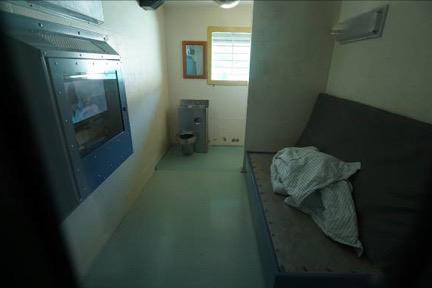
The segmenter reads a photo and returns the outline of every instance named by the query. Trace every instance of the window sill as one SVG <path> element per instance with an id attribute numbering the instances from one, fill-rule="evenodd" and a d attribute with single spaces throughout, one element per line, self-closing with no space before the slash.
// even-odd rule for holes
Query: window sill
<path id="1" fill-rule="evenodd" d="M 248 81 L 231 81 L 213 80 L 208 80 L 208 85 L 212 85 L 229 86 L 248 86 Z"/>

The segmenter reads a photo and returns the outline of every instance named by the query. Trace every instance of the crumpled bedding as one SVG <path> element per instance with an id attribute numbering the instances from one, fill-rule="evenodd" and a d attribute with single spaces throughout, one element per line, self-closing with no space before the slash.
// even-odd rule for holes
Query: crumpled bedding
<path id="1" fill-rule="evenodd" d="M 274 192 L 287 196 L 284 201 L 288 205 L 310 215 L 314 221 L 327 236 L 336 241 L 354 248 L 358 256 L 362 256 L 363 248 L 358 235 L 357 217 L 352 196 L 352 186 L 347 179 L 362 167 L 359 162 L 346 163 L 330 155 L 321 152 L 315 147 L 290 147 L 280 150 L 274 157 L 271 167 L 271 179 Z"/>

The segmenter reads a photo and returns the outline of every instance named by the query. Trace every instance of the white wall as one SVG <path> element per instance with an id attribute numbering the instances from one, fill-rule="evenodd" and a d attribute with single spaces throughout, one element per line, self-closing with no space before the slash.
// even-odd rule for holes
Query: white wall
<path id="1" fill-rule="evenodd" d="M 103 1 L 103 8 L 105 16 L 105 23 L 99 26 L 79 21 L 52 16 L 23 7 L 2 2 L 0 9 L 16 13 L 108 34 L 110 42 L 122 58 L 122 68 L 124 76 L 134 150 L 133 155 L 119 168 L 90 196 L 66 219 L 62 225 L 78 274 L 84 274 L 90 266 L 92 261 L 119 223 L 134 201 L 142 187 L 153 172 L 157 162 L 165 152 L 169 144 L 168 121 L 168 111 L 169 103 L 168 98 L 167 73 L 165 55 L 164 14 L 163 7 L 155 12 L 145 11 L 139 7 L 136 1 Z"/>
<path id="2" fill-rule="evenodd" d="M 340 21 L 386 3 L 390 3 L 387 20 L 382 38 L 366 40 L 343 45 L 335 44 L 328 83 L 327 92 L 336 96 L 353 100 L 426 122 L 432 123 L 432 1 L 344 1 L 341 7 Z"/>
<path id="3" fill-rule="evenodd" d="M 340 3 L 336 1 L 257 1 L 254 6 L 252 45 L 252 56 L 250 77 L 246 135 L 246 150 L 253 151 L 275 151 L 287 145 L 294 145 L 302 131 L 310 114 L 318 93 L 325 91 L 328 77 L 333 46 L 333 41 L 330 36 L 330 32 L 337 19 Z"/>
<path id="4" fill-rule="evenodd" d="M 165 3 L 165 10 L 167 54 L 167 60 L 169 69 L 170 107 L 171 141 L 175 143 L 175 136 L 178 132 L 177 125 L 177 107 L 181 99 L 210 99 L 209 124 L 209 136 L 210 144 L 222 145 L 243 145 L 245 129 L 247 97 L 247 86 L 212 86 L 207 84 L 207 80 L 182 79 L 182 63 L 181 44 L 182 40 L 194 40 L 207 41 L 207 26 L 251 26 L 252 20 L 252 4 L 243 4 L 231 9 L 222 9 L 214 3 L 206 3 L 198 1 L 190 1 L 186 4 L 179 1 Z M 232 143 L 231 138 L 239 138 L 240 142 Z M 225 142 L 222 137 L 227 138 Z"/>
<path id="5" fill-rule="evenodd" d="M 255 4 L 250 89 L 249 95 L 246 146 L 246 150 L 273 151 L 282 147 L 295 144 L 307 121 L 318 93 L 324 91 L 333 95 L 363 103 L 432 124 L 432 36 L 432 1 L 343 1 L 337 13 L 338 2 L 329 1 L 317 3 L 310 1 L 300 3 L 295 1 L 279 2 L 260 1 Z M 342 45 L 336 43 L 327 35 L 335 20 L 342 21 L 350 17 L 387 3 L 390 5 L 383 37 L 355 42 Z"/>

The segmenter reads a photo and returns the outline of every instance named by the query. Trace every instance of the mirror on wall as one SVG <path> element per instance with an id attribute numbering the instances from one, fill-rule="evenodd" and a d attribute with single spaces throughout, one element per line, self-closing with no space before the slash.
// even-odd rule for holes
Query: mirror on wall
<path id="1" fill-rule="evenodd" d="M 182 46 L 183 68 L 183 79 L 207 79 L 207 41 L 182 41 Z"/>

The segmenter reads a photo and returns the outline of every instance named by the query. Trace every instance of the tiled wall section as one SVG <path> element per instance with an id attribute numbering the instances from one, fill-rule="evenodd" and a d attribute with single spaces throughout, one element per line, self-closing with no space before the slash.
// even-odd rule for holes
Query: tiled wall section
<path id="1" fill-rule="evenodd" d="M 166 150 L 169 144 L 168 125 L 168 88 L 165 55 L 164 14 L 163 8 L 153 11 L 145 11 L 134 1 L 103 1 L 103 8 L 105 21 L 101 26 L 84 22 L 50 15 L 13 4 L 2 2 L 0 8 L 5 11 L 60 23 L 106 34 L 109 36 L 109 41 L 121 56 L 134 148 L 134 154 L 125 162 L 91 195 L 66 219 L 62 225 L 78 274 L 85 274 L 97 254 L 133 203 L 142 187 L 154 171 L 154 167 Z"/>

